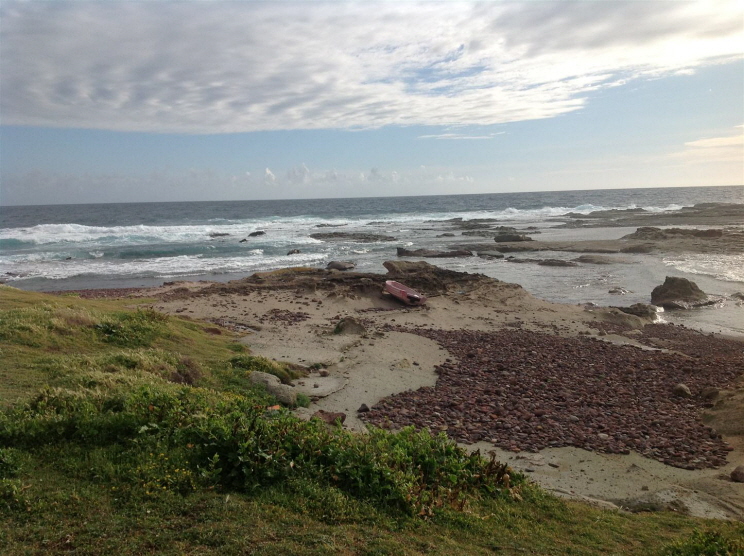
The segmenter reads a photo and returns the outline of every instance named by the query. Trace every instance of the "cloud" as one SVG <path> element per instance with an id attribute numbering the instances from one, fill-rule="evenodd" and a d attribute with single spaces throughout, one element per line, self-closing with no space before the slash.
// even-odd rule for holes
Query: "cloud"
<path id="1" fill-rule="evenodd" d="M 268 184 L 272 184 L 276 182 L 276 177 L 272 171 L 267 167 L 265 170 L 264 177 L 264 183 Z"/>
<path id="2" fill-rule="evenodd" d="M 506 132 L 499 132 L 497 133 L 490 133 L 483 135 L 466 135 L 455 133 L 447 133 L 424 135 L 419 136 L 418 139 L 427 139 L 450 140 L 484 140 L 493 139 L 497 135 L 501 135 Z"/>
<path id="3" fill-rule="evenodd" d="M 739 166 L 739 180 L 744 179 L 744 126 L 740 125 L 735 127 L 735 131 L 724 135 L 693 140 L 685 143 L 684 150 L 673 153 L 672 158 L 679 158 L 688 163 L 733 163 Z"/>
<path id="4" fill-rule="evenodd" d="M 592 93 L 635 79 L 692 72 L 697 68 L 742 57 L 742 6 L 736 2 L 587 2 L 431 3 L 159 2 L 24 2 L 8 0 L 0 8 L 0 87 L 0 115 L 4 124 L 183 133 L 222 133 L 298 129 L 357 129 L 415 125 L 485 125 L 553 117 L 582 108 Z"/>

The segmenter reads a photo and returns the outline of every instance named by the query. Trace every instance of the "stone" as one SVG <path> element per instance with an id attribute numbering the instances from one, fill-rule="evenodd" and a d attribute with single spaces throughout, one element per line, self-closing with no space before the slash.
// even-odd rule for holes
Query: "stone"
<path id="1" fill-rule="evenodd" d="M 684 309 L 703 304 L 708 301 L 708 297 L 694 282 L 681 277 L 673 277 L 667 276 L 664 283 L 653 290 L 651 294 L 651 302 L 655 305 L 663 307 L 666 309 Z"/>
<path id="2" fill-rule="evenodd" d="M 418 249 L 412 250 L 400 247 L 397 247 L 397 256 L 402 257 L 414 257 L 437 258 L 464 257 L 470 257 L 474 255 L 470 250 L 460 250 L 442 251 L 426 249 Z"/>
<path id="3" fill-rule="evenodd" d="M 296 405 L 297 399 L 297 391 L 291 386 L 282 384 L 279 378 L 271 374 L 257 371 L 253 371 L 248 376 L 249 381 L 253 384 L 263 385 L 268 393 L 272 395 L 281 403 L 288 406 L 292 406 Z"/>
<path id="4" fill-rule="evenodd" d="M 352 317 L 346 317 L 339 321 L 334 329 L 334 334 L 351 335 L 363 335 L 367 333 L 366 328 L 358 321 Z"/>
<path id="5" fill-rule="evenodd" d="M 580 266 L 575 262 L 565 260 L 555 259 L 545 259 L 540 261 L 536 264 L 543 266 L 566 267 L 575 267 Z"/>
<path id="6" fill-rule="evenodd" d="M 523 234 L 515 233 L 500 233 L 494 237 L 494 241 L 498 243 L 507 242 L 516 242 L 533 241 L 533 238 Z"/>
<path id="7" fill-rule="evenodd" d="M 257 230 L 259 231 L 255 231 L 247 235 L 250 237 L 254 237 L 261 236 L 266 234 L 266 232 L 261 230 Z"/>
<path id="8" fill-rule="evenodd" d="M 365 413 L 370 411 L 370 409 L 366 404 L 362 403 L 360 407 L 358 408 L 357 412 L 361 413 Z"/>
<path id="9" fill-rule="evenodd" d="M 700 396 L 704 402 L 711 404 L 718 398 L 720 392 L 717 388 L 713 387 L 706 387 L 701 391 Z"/>
<path id="10" fill-rule="evenodd" d="M 730 476 L 731 480 L 735 482 L 744 483 L 744 465 L 739 465 L 731 472 Z"/>
<path id="11" fill-rule="evenodd" d="M 326 232 L 322 233 L 316 233 L 310 234 L 310 238 L 327 241 L 351 241 L 363 243 L 372 243 L 384 241 L 396 241 L 395 237 L 385 235 L 365 233 L 341 232 Z"/>
<path id="12" fill-rule="evenodd" d="M 343 424 L 346 418 L 346 414 L 342 412 L 331 412 L 323 410 L 318 410 L 310 417 L 319 419 L 327 424 L 332 425 L 339 424 Z"/>
<path id="13" fill-rule="evenodd" d="M 302 252 L 298 249 L 293 249 L 287 252 L 287 256 L 288 256 L 296 254 L 300 254 Z"/>
<path id="14" fill-rule="evenodd" d="M 637 316 L 646 319 L 655 320 L 657 316 L 657 306 L 641 303 L 637 303 L 627 307 L 612 307 L 618 309 L 624 313 Z"/>
<path id="15" fill-rule="evenodd" d="M 688 398 L 692 397 L 692 394 L 688 386 L 682 383 L 678 383 L 672 390 L 672 394 L 677 397 Z"/>
<path id="16" fill-rule="evenodd" d="M 330 261 L 326 266 L 326 270 L 332 270 L 345 271 L 350 270 L 356 267 L 355 263 L 348 261 Z"/>

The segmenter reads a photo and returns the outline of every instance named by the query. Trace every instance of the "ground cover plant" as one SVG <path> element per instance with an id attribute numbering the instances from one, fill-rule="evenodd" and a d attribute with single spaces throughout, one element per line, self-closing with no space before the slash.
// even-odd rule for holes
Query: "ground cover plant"
<path id="1" fill-rule="evenodd" d="M 375 429 L 361 436 L 316 421 L 301 422 L 246 380 L 250 370 L 287 369 L 249 353 L 228 330 L 215 335 L 214 326 L 127 306 L 133 301 L 96 301 L 31 293 L 0 286 L 0 349 L 3 357 L 0 424 L 0 551 L 10 554 L 101 553 L 226 554 L 475 554 L 528 552 L 544 554 L 647 553 L 691 554 L 690 550 L 740 550 L 735 540 L 744 533 L 741 525 L 702 521 L 671 513 L 635 515 L 606 512 L 553 498 L 498 462 L 465 452 L 444 437 L 407 429 L 395 433 Z"/>

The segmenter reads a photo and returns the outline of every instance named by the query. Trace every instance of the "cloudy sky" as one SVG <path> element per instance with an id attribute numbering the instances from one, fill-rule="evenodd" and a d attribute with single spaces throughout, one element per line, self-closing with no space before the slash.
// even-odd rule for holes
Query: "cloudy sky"
<path id="1" fill-rule="evenodd" d="M 0 204 L 342 197 L 671 186 L 736 185 L 744 184 L 744 4 L 740 1 L 598 1 L 420 2 L 81 1 L 3 0 L 0 9 Z"/>

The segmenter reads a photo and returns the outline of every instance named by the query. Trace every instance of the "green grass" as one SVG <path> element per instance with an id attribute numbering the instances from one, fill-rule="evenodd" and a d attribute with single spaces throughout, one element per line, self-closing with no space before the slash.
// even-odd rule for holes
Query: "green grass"
<path id="1" fill-rule="evenodd" d="M 285 410 L 268 410 L 274 401 L 248 383 L 247 373 L 257 370 L 292 373 L 298 370 L 250 355 L 231 333 L 206 334 L 207 324 L 126 307 L 124 301 L 94 301 L 29 293 L 0 286 L 0 347 L 3 363 L 0 373 L 0 426 L 0 553 L 5 554 L 435 554 L 741 554 L 742 524 L 699 520 L 672 513 L 630 514 L 603 511 L 553 497 L 498 463 L 467 454 L 445 438 L 407 429 L 398 433 L 376 430 L 362 437 L 317 421 L 301 422 Z"/>

